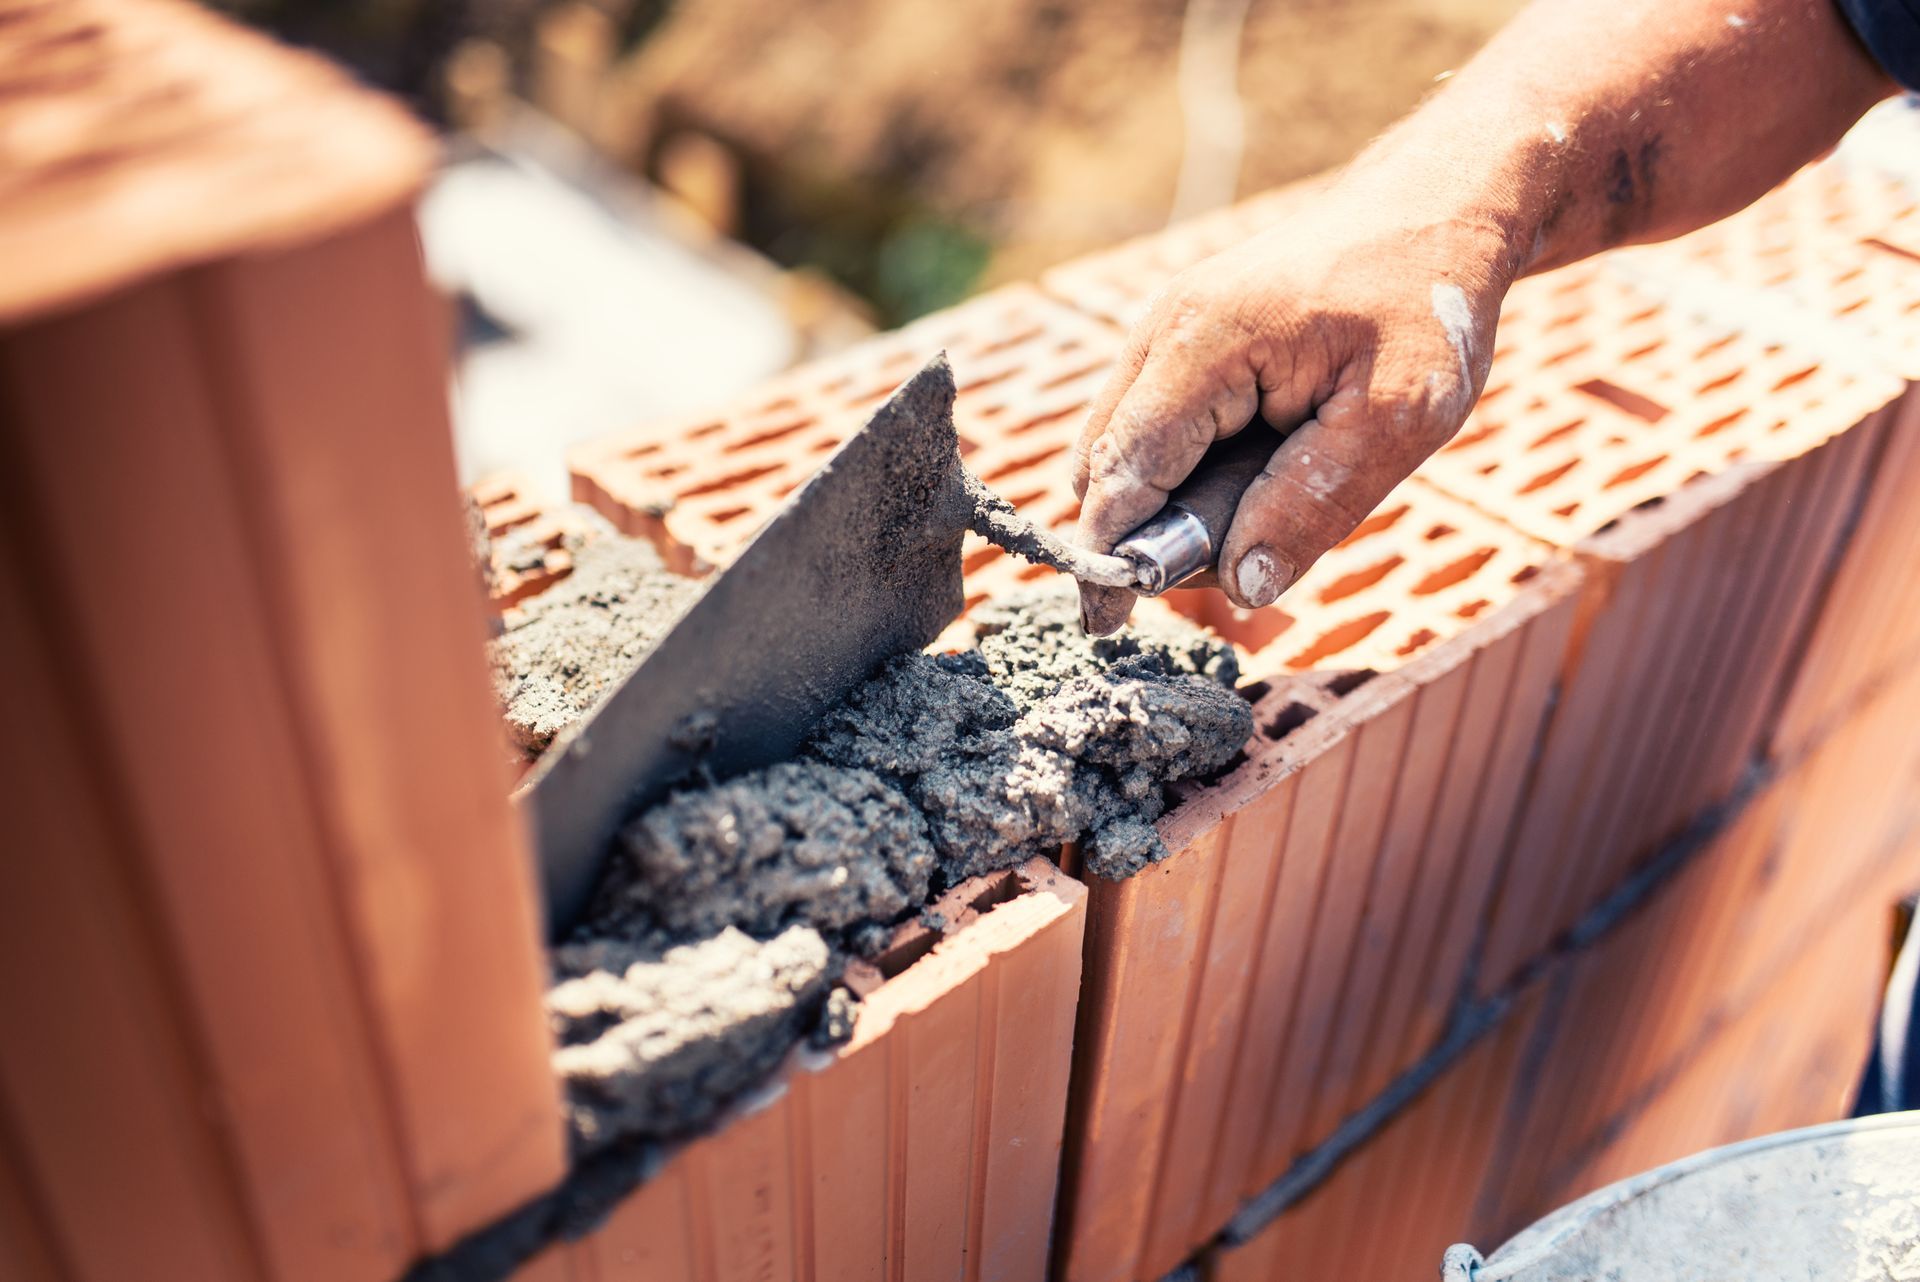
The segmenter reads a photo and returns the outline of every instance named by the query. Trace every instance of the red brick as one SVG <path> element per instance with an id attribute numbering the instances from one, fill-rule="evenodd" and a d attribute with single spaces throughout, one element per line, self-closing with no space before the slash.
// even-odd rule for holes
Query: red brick
<path id="1" fill-rule="evenodd" d="M 1161 822 L 1173 857 L 1122 883 L 1094 882 L 1063 1210 L 1063 1276 L 1075 1279 L 1158 1277 L 1207 1240 L 1243 1198 L 1264 1186 L 1362 1100 L 1352 1066 L 1366 1062 L 1369 1083 L 1392 1077 L 1431 1046 L 1459 988 L 1465 956 L 1449 932 L 1480 918 L 1493 867 L 1485 853 L 1506 830 L 1568 630 L 1574 575 L 1562 567 L 1543 572 L 1504 608 L 1392 672 L 1353 688 L 1324 676 L 1278 677 L 1255 711 L 1265 729 L 1247 764 Z M 1485 691 L 1485 705 L 1465 716 L 1471 689 Z"/>
<path id="2" fill-rule="evenodd" d="M 896 386 L 943 349 L 953 362 L 958 388 L 955 416 L 968 462 L 990 483 L 1001 482 L 1008 471 L 1062 456 L 1119 347 L 1116 331 L 1045 298 L 1030 287 L 1013 285 L 865 343 L 848 353 L 783 374 L 749 397 L 702 417 L 650 426 L 583 446 L 571 456 L 574 497 L 593 506 L 624 532 L 656 539 L 677 569 L 724 563 Z M 1066 468 L 1060 462 L 1047 485 L 1066 492 Z"/>
<path id="3" fill-rule="evenodd" d="M 818 1062 L 801 1053 L 782 1079 L 708 1137 L 684 1145 L 589 1238 L 538 1257 L 517 1276 L 547 1282 L 565 1278 L 651 1282 L 762 1278 L 1032 1280 L 1045 1278 L 1079 981 L 1086 889 L 1041 859 L 1019 869 L 965 883 L 940 904 L 949 922 L 929 952 L 912 959 L 925 928 L 905 926 L 896 942 L 905 966 L 863 1001 L 852 1040 Z"/>
<path id="4" fill-rule="evenodd" d="M 1328 178 L 1315 178 L 1260 193 L 1240 202 L 1052 268 L 1040 277 L 1041 290 L 1080 310 L 1122 327 L 1129 326 L 1143 316 L 1153 297 L 1181 271 L 1273 225 L 1317 196 L 1327 184 Z"/>

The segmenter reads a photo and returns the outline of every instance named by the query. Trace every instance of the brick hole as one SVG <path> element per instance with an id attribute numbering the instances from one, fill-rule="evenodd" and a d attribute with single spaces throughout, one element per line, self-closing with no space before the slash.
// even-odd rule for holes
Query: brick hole
<path id="1" fill-rule="evenodd" d="M 1085 413 L 1085 406 L 1075 406 L 1064 410 L 1031 418 L 1004 429 L 1003 436 L 1015 436 L 1025 434 L 1060 422 L 1065 419 Z"/>
<path id="2" fill-rule="evenodd" d="M 1465 620 L 1472 620 L 1489 608 L 1491 603 L 1485 599 L 1477 599 L 1457 607 L 1454 613 L 1456 617 Z"/>
<path id="3" fill-rule="evenodd" d="M 652 442 L 637 446 L 623 452 L 621 457 L 627 460 L 638 460 L 658 453 L 662 447 L 658 442 Z"/>
<path id="4" fill-rule="evenodd" d="M 709 513 L 706 519 L 715 526 L 727 524 L 749 513 L 752 509 L 746 506 L 735 506 Z"/>
<path id="5" fill-rule="evenodd" d="M 1861 243 L 1867 247 L 1909 261 L 1920 261 L 1920 255 L 1909 249 L 1876 237 L 1863 238 Z"/>
<path id="6" fill-rule="evenodd" d="M 1728 333 L 1713 340 L 1697 350 L 1695 354 L 1696 358 L 1703 358 L 1724 348 L 1731 344 L 1735 338 L 1734 333 Z"/>
<path id="7" fill-rule="evenodd" d="M 1051 442 L 1036 451 L 1010 459 L 983 473 L 981 479 L 990 483 L 1051 459 L 1065 452 L 1066 444 L 1059 442 Z"/>
<path id="8" fill-rule="evenodd" d="M 1655 301 L 1647 305 L 1640 310 L 1629 314 L 1625 319 L 1625 324 L 1635 324 L 1651 320 L 1660 314 L 1663 305 Z"/>
<path id="9" fill-rule="evenodd" d="M 937 932 L 916 922 L 904 927 L 893 942 L 872 962 L 886 980 L 896 979 L 914 964 L 929 955 L 944 936 L 944 932 Z M 951 918 L 968 909 L 983 914 L 1018 897 L 1022 888 L 1016 873 L 1012 869 L 991 875 L 982 890 L 957 904 L 942 900 L 933 905 Z"/>
<path id="10" fill-rule="evenodd" d="M 1487 422 L 1472 430 L 1463 430 L 1450 442 L 1442 448 L 1447 451 L 1464 450 L 1480 443 L 1502 431 L 1505 425 L 1497 422 Z"/>
<path id="11" fill-rule="evenodd" d="M 1520 568 L 1510 577 L 1509 582 L 1517 586 L 1525 584 L 1535 577 L 1541 571 L 1539 566 L 1530 564 Z"/>
<path id="12" fill-rule="evenodd" d="M 1279 606 L 1250 611 L 1237 609 L 1219 592 L 1209 589 L 1176 589 L 1163 595 L 1160 600 L 1188 620 L 1210 629 L 1246 654 L 1258 655 L 1296 624 L 1297 618 Z"/>
<path id="13" fill-rule="evenodd" d="M 677 497 L 683 500 L 742 486 L 750 482 L 782 471 L 785 465 L 776 463 L 731 472 L 680 491 Z"/>
<path id="14" fill-rule="evenodd" d="M 971 395 L 1004 382 L 1013 377 L 1018 371 L 1018 366 L 1009 365 L 1001 370 L 975 377 L 964 383 L 957 385 L 957 395 Z"/>
<path id="15" fill-rule="evenodd" d="M 1519 488 L 1517 493 L 1521 495 L 1529 494 L 1553 484 L 1565 476 L 1579 465 L 1579 458 L 1574 458 L 1538 474 Z M 1490 475 L 1495 469 L 1491 466 L 1483 470 L 1482 475 Z"/>
<path id="16" fill-rule="evenodd" d="M 1279 741 L 1317 716 L 1317 710 L 1301 702 L 1290 701 L 1275 714 L 1259 723 L 1260 732 L 1270 740 Z"/>
<path id="17" fill-rule="evenodd" d="M 1731 426 L 1746 416 L 1747 410 L 1743 407 L 1721 416 L 1702 426 L 1695 434 L 1696 439 L 1702 439 L 1716 434 Z"/>
<path id="18" fill-rule="evenodd" d="M 1423 578 L 1413 587 L 1412 592 L 1415 596 L 1430 595 L 1462 582 L 1476 573 L 1495 555 L 1496 549 L 1492 547 L 1482 547 L 1458 558 L 1448 564 L 1433 571 Z"/>
<path id="19" fill-rule="evenodd" d="M 1696 389 L 1697 393 L 1704 395 L 1724 388 L 1732 384 L 1740 378 L 1743 371 L 1739 370 L 1734 370 L 1709 381 Z"/>
<path id="20" fill-rule="evenodd" d="M 825 438 L 813 444 L 810 451 L 815 454 L 823 454 L 838 448 L 842 442 L 836 438 Z M 970 451 L 970 447 L 966 442 L 962 442 L 960 451 L 963 456 Z"/>
<path id="21" fill-rule="evenodd" d="M 1849 283 L 1865 275 L 1865 267 L 1856 264 L 1833 278 L 1833 283 L 1837 285 Z"/>
<path id="22" fill-rule="evenodd" d="M 722 430 L 726 424 L 721 421 L 716 421 L 699 426 L 690 430 L 684 434 L 686 439 L 701 439 L 712 435 Z"/>
<path id="23" fill-rule="evenodd" d="M 1272 692 L 1272 684 L 1266 680 L 1257 680 L 1239 686 L 1236 691 L 1244 699 L 1250 703 L 1256 704 Z"/>
<path id="24" fill-rule="evenodd" d="M 1429 528 L 1423 536 L 1426 541 L 1432 542 L 1444 539 L 1458 532 L 1456 528 L 1441 522 Z"/>
<path id="25" fill-rule="evenodd" d="M 1484 406 L 1511 390 L 1511 384 L 1502 382 L 1488 387 L 1482 391 L 1478 404 Z"/>
<path id="26" fill-rule="evenodd" d="M 1663 453 L 1641 462 L 1630 465 L 1620 470 L 1605 482 L 1602 489 L 1611 489 L 1631 482 L 1646 474 L 1667 461 L 1668 455 Z"/>
<path id="27" fill-rule="evenodd" d="M 984 345 L 972 349 L 974 355 L 981 357 L 998 353 L 1028 342 L 1042 335 L 1044 331 L 1042 326 L 1036 323 L 1029 323 L 1026 327 L 1008 326 L 1011 331 Z"/>
<path id="28" fill-rule="evenodd" d="M 1405 562 L 1405 556 L 1398 554 L 1390 554 L 1374 564 L 1338 577 L 1319 592 L 1316 598 L 1321 604 L 1331 604 L 1351 596 L 1377 584 Z"/>
<path id="29" fill-rule="evenodd" d="M 1623 360 L 1632 361 L 1643 359 L 1650 356 L 1661 349 L 1666 340 L 1662 337 L 1645 344 L 1624 354 Z"/>
<path id="30" fill-rule="evenodd" d="M 1034 564 L 1025 564 L 1017 572 L 1016 577 L 1023 581 L 1031 582 L 1057 572 L 1046 566 Z"/>
<path id="31" fill-rule="evenodd" d="M 1587 420 L 1581 416 L 1561 426 L 1550 430 L 1532 441 L 1527 447 L 1528 451 L 1538 450 L 1554 443 L 1573 433 L 1586 424 Z"/>
<path id="32" fill-rule="evenodd" d="M 899 350 L 883 358 L 877 368 L 881 371 L 900 371 L 909 366 L 916 366 L 924 362 L 924 358 L 913 350 Z"/>
<path id="33" fill-rule="evenodd" d="M 1668 407 L 1653 399 L 1609 380 L 1597 378 L 1576 385 L 1574 390 L 1608 404 L 1648 423 L 1658 423 L 1670 413 Z M 1702 393 L 1709 389 L 1701 388 Z"/>
<path id="34" fill-rule="evenodd" d="M 763 406 L 763 412 L 770 413 L 777 413 L 798 408 L 799 403 L 796 397 L 790 395 L 776 398 Z"/>
<path id="35" fill-rule="evenodd" d="M 1778 288 L 1785 285 L 1794 279 L 1797 273 L 1793 265 L 1789 263 L 1782 266 L 1777 270 L 1762 278 L 1762 286 L 1769 288 Z"/>
<path id="36" fill-rule="evenodd" d="M 1327 689 L 1334 697 L 1344 697 L 1372 680 L 1377 674 L 1373 669 L 1355 669 L 1333 675 L 1327 684 Z"/>
<path id="37" fill-rule="evenodd" d="M 1391 528 L 1407 515 L 1411 508 L 1411 503 L 1401 503 L 1390 507 L 1383 505 L 1363 520 L 1337 547 L 1347 547 Z"/>
<path id="38" fill-rule="evenodd" d="M 804 417 L 783 422 L 775 426 L 763 429 L 725 444 L 722 448 L 723 453 L 737 453 L 791 436 L 814 424 L 817 420 L 810 417 Z"/>
<path id="39" fill-rule="evenodd" d="M 1379 610 L 1359 617 L 1330 629 L 1288 661 L 1289 665 L 1298 668 L 1309 668 L 1359 643 L 1388 621 L 1391 611 Z"/>
<path id="40" fill-rule="evenodd" d="M 1581 319 L 1583 313 L 1576 311 L 1570 311 L 1561 313 L 1552 317 L 1542 326 L 1542 330 L 1548 332 L 1566 327 L 1576 323 Z"/>
<path id="41" fill-rule="evenodd" d="M 674 462 L 647 469 L 643 475 L 655 479 L 666 479 L 683 474 L 689 470 L 689 466 L 684 463 Z"/>
<path id="42" fill-rule="evenodd" d="M 1780 392 L 1799 384 L 1814 376 L 1819 370 L 1819 366 L 1815 364 L 1787 374 L 1774 383 L 1771 390 L 1775 392 Z"/>
<path id="43" fill-rule="evenodd" d="M 963 556 L 963 574 L 972 574 L 999 558 L 1001 551 L 996 545 L 987 544 Z"/>
<path id="44" fill-rule="evenodd" d="M 1103 360 L 1094 360 L 1073 366 L 1065 371 L 1037 384 L 1036 391 L 1051 391 L 1084 377 L 1089 374 L 1099 370 L 1107 363 Z"/>
<path id="45" fill-rule="evenodd" d="M 1863 309 L 1870 303 L 1870 298 L 1863 296 L 1838 309 L 1838 314 L 1842 316 L 1850 315 Z"/>
<path id="46" fill-rule="evenodd" d="M 1549 368 L 1563 363 L 1588 352 L 1592 349 L 1592 343 L 1588 341 L 1584 341 L 1555 353 L 1540 362 L 1542 368 Z"/>
<path id="47" fill-rule="evenodd" d="M 1394 650 L 1396 657 L 1404 658 L 1409 657 L 1437 639 L 1438 634 L 1430 628 L 1422 627 L 1414 632 L 1408 640 Z"/>

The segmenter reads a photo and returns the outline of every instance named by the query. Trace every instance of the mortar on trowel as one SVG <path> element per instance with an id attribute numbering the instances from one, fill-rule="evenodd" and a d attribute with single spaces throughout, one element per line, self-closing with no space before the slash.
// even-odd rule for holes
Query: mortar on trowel
<path id="1" fill-rule="evenodd" d="M 1259 424 L 1218 445 L 1163 510 L 1106 556 L 1075 548 L 1029 523 L 964 468 L 953 418 L 954 378 L 943 354 L 908 380 L 767 523 L 731 564 L 713 578 L 672 628 L 589 718 L 557 739 L 519 794 L 529 808 L 544 871 L 549 931 L 557 937 L 576 919 L 596 884 L 609 842 L 620 823 L 683 780 L 726 777 L 792 756 L 818 718 L 891 656 L 923 648 L 962 612 L 961 543 L 969 529 L 1017 555 L 1065 571 L 1083 582 L 1155 595 L 1211 569 L 1235 506 L 1278 442 Z"/>

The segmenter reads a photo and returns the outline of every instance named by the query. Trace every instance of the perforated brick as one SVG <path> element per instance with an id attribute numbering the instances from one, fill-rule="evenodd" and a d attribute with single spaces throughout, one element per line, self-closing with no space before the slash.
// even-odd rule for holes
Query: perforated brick
<path id="1" fill-rule="evenodd" d="M 1491 374 L 1479 402 L 1459 433 L 1419 473 L 1481 509 L 1558 546 L 1572 546 L 1642 504 L 1679 492 L 1690 480 L 1745 462 L 1790 459 L 1855 426 L 1898 396 L 1899 383 L 1863 360 L 1849 364 L 1823 352 L 1744 334 L 1731 319 L 1709 319 L 1626 280 L 1600 260 L 1516 283 L 1502 311 Z"/>
<path id="2" fill-rule="evenodd" d="M 1087 313 L 1126 328 L 1143 316 L 1154 295 L 1181 271 L 1268 228 L 1317 196 L 1330 180 L 1318 177 L 1261 193 L 1240 202 L 1058 266 L 1042 274 L 1039 283 L 1043 291 Z"/>
<path id="3" fill-rule="evenodd" d="M 933 906 L 945 919 L 938 933 L 916 923 L 903 926 L 877 964 L 884 981 L 863 1000 L 851 1040 L 825 1056 L 799 1056 L 757 1106 L 740 1109 L 713 1134 L 682 1146 L 588 1238 L 546 1251 L 515 1276 L 534 1282 L 632 1277 L 654 1282 L 690 1282 L 710 1278 L 957 1278 L 1041 1282 L 1045 1275 L 1085 918 L 1085 889 L 1043 859 L 962 884 Z"/>
<path id="4" fill-rule="evenodd" d="M 479 508 L 488 538 L 488 562 L 486 576 L 490 603 L 496 611 L 506 611 L 559 582 L 573 571 L 572 555 L 563 544 L 569 533 L 581 526 L 565 506 L 549 507 L 532 498 L 523 477 L 503 474 L 485 478 L 469 488 L 468 495 Z"/>
<path id="5" fill-rule="evenodd" d="M 1462 632 L 1378 677 L 1340 667 L 1276 676 L 1254 688 L 1259 736 L 1246 763 L 1211 788 L 1198 790 L 1159 825 L 1174 855 L 1124 882 L 1091 881 L 1091 919 L 1062 1212 L 1064 1276 L 1073 1279 L 1155 1279 L 1207 1241 L 1236 1208 L 1438 1041 L 1462 984 L 1475 922 L 1480 921 L 1571 625 L 1578 569 L 1551 565 Z"/>
<path id="6" fill-rule="evenodd" d="M 1052 431 L 1064 419 L 1075 418 L 1095 392 L 1117 350 L 1118 336 L 1111 328 L 1045 298 L 1030 287 L 1015 286 L 986 295 L 858 347 L 845 355 L 784 374 L 743 401 L 706 416 L 648 426 L 584 446 L 570 457 L 575 499 L 589 503 L 627 534 L 653 538 L 676 568 L 725 563 L 849 434 L 906 378 L 943 349 L 950 356 L 959 390 L 954 416 L 968 463 L 989 474 L 1063 453 L 1077 423 Z M 991 442 L 990 459 L 972 456 Z M 1028 432 L 1041 444 L 1026 446 Z"/>

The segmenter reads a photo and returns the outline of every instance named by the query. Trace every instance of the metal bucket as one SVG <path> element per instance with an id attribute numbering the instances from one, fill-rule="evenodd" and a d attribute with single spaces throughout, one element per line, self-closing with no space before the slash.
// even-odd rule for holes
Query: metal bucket
<path id="1" fill-rule="evenodd" d="M 1536 1222 L 1485 1260 L 1468 1245 L 1450 1248 L 1441 1267 L 1443 1282 L 1788 1282 L 1920 1281 L 1920 1112 L 1906 1112 L 1806 1128 L 1710 1150 L 1604 1188 Z"/>

